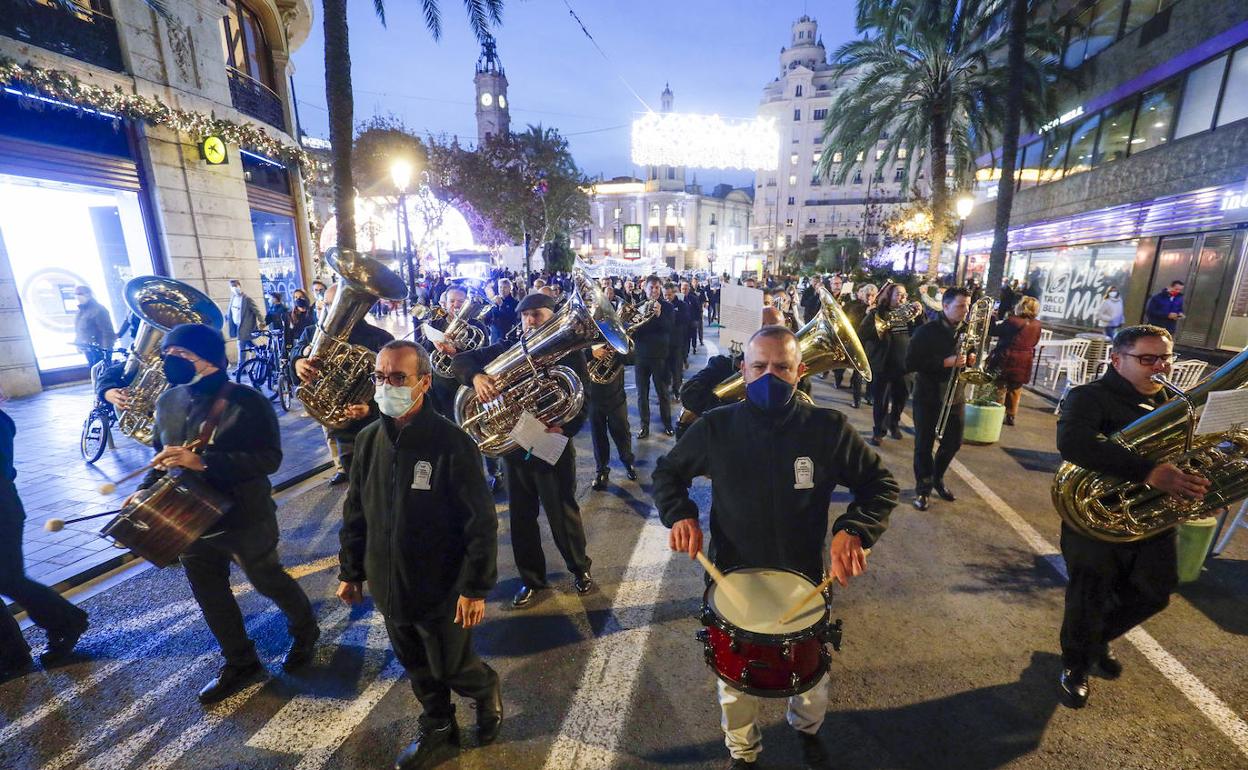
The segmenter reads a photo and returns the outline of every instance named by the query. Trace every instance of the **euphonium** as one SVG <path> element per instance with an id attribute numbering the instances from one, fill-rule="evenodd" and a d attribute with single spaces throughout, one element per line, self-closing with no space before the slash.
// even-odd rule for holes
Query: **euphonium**
<path id="1" fill-rule="evenodd" d="M 343 428 L 352 421 L 343 414 L 348 405 L 371 402 L 373 392 L 371 378 L 377 354 L 365 347 L 347 342 L 351 331 L 361 321 L 378 299 L 401 300 L 407 296 L 407 291 L 398 275 L 378 261 L 353 251 L 330 248 L 325 255 L 325 261 L 339 276 L 334 302 L 316 328 L 307 357 L 317 359 L 320 372 L 315 381 L 297 386 L 295 394 L 303 403 L 309 415 L 328 428 Z"/>
<path id="2" fill-rule="evenodd" d="M 420 304 L 411 305 L 411 315 L 414 319 L 423 323 L 431 323 L 448 315 L 446 311 L 441 305 L 435 304 L 431 306 Z"/>
<path id="3" fill-rule="evenodd" d="M 224 316 L 208 296 L 188 284 L 170 278 L 141 275 L 128 281 L 123 290 L 124 299 L 130 311 L 140 319 L 126 364 L 125 374 L 130 383 L 124 390 L 129 402 L 127 409 L 117 409 L 117 425 L 121 432 L 146 445 L 153 444 L 155 401 L 167 386 L 160 348 L 165 333 L 175 326 L 184 323 L 201 323 L 220 330 Z"/>
<path id="4" fill-rule="evenodd" d="M 542 326 L 522 336 L 516 344 L 487 365 L 482 371 L 495 379 L 500 395 L 494 402 L 482 403 L 473 388 L 461 387 L 455 399 L 455 420 L 476 442 L 484 454 L 497 457 L 518 447 L 509 435 L 524 412 L 530 412 L 547 426 L 561 425 L 577 415 L 584 404 L 584 386 L 575 370 L 557 363 L 566 355 L 594 344 L 604 338 L 619 352 L 626 352 L 625 338 L 622 327 L 601 329 L 593 317 L 593 311 L 585 305 L 578 290 L 573 292 L 562 308 Z"/>
<path id="5" fill-rule="evenodd" d="M 1128 425 L 1110 439 L 1151 461 L 1172 463 L 1186 472 L 1201 475 L 1210 481 L 1210 491 L 1202 500 L 1177 499 L 1148 485 L 1090 471 L 1071 463 L 1061 464 L 1051 486 L 1052 501 L 1062 519 L 1072 528 L 1089 537 L 1106 542 L 1130 542 L 1153 536 L 1193 518 L 1201 518 L 1248 495 L 1248 431 L 1239 427 L 1195 437 L 1196 412 L 1212 392 L 1240 389 L 1248 382 L 1248 351 L 1244 351 L 1185 393 L 1159 375 L 1153 379 L 1179 396 Z"/>
<path id="6" fill-rule="evenodd" d="M 877 336 L 882 338 L 894 323 L 903 323 L 907 324 L 922 316 L 924 311 L 922 305 L 918 302 L 908 302 L 896 308 L 883 312 L 877 312 L 874 317 L 874 322 Z"/>
<path id="7" fill-rule="evenodd" d="M 995 378 L 987 369 L 987 350 L 994 301 L 989 297 L 982 297 L 971 306 L 966 319 L 962 346 L 959 355 L 975 355 L 975 363 L 960 373 L 960 381 L 973 385 L 982 385 L 992 382 Z"/>
<path id="8" fill-rule="evenodd" d="M 624 366 L 623 356 L 632 350 L 633 344 L 631 337 L 633 331 L 647 321 L 652 320 L 657 304 L 644 303 L 640 310 L 630 303 L 622 302 L 618 315 L 628 341 L 627 351 L 621 353 L 611 346 L 607 346 L 607 355 L 600 359 L 591 357 L 587 366 L 590 379 L 596 384 L 606 384 L 615 380 L 623 370 Z"/>
<path id="9" fill-rule="evenodd" d="M 850 320 L 834 297 L 827 290 L 820 287 L 817 292 L 821 303 L 820 311 L 797 332 L 801 361 L 806 367 L 806 376 L 816 375 L 833 369 L 852 368 L 860 374 L 864 381 L 871 382 L 872 376 L 870 365 L 865 351 Z M 742 375 L 737 373 L 719 383 L 713 390 L 713 394 L 722 402 L 735 402 L 744 398 L 746 386 Z"/>
<path id="10" fill-rule="evenodd" d="M 482 303 L 474 297 L 466 300 L 459 311 L 443 331 L 447 342 L 453 345 L 459 353 L 477 349 L 485 345 L 488 340 L 484 332 L 469 322 L 478 316 Z M 433 371 L 445 378 L 454 378 L 451 368 L 453 356 L 435 349 L 430 357 Z"/>

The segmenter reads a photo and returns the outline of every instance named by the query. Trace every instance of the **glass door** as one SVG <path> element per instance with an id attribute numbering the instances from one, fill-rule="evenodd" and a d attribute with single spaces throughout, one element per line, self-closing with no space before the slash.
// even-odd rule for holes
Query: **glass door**
<path id="1" fill-rule="evenodd" d="M 1195 261 L 1193 272 L 1184 292 L 1184 311 L 1186 316 L 1180 324 L 1176 342 L 1180 344 L 1204 348 L 1213 346 L 1218 337 L 1219 314 L 1218 309 L 1224 307 L 1230 292 L 1229 287 L 1234 274 L 1234 266 L 1232 257 L 1235 235 L 1233 231 L 1206 233 Z"/>

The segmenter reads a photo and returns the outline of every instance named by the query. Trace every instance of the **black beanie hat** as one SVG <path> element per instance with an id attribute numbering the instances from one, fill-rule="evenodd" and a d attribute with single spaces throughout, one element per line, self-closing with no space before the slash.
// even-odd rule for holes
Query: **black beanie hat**
<path id="1" fill-rule="evenodd" d="M 174 346 L 186 349 L 219 368 L 224 369 L 228 366 L 226 355 L 224 338 L 219 331 L 203 324 L 181 324 L 170 330 L 164 337 L 161 345 L 162 351 Z"/>
<path id="2" fill-rule="evenodd" d="M 521 312 L 534 309 L 545 308 L 553 310 L 557 309 L 558 305 L 555 299 L 541 292 L 535 292 L 527 295 L 517 304 L 517 312 Z"/>

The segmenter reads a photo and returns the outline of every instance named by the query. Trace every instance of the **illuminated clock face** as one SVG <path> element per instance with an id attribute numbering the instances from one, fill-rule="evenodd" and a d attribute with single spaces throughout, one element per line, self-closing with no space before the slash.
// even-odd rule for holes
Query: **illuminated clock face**
<path id="1" fill-rule="evenodd" d="M 224 162 L 226 158 L 226 148 L 224 143 L 220 137 L 214 136 L 210 136 L 205 139 L 202 146 L 204 158 L 210 164 L 216 165 Z"/>
<path id="2" fill-rule="evenodd" d="M 506 108 L 507 104 L 505 95 L 500 94 L 498 98 L 498 103 L 500 108 Z"/>
<path id="3" fill-rule="evenodd" d="M 481 94 L 480 101 L 483 106 L 487 107 L 491 106 L 493 102 L 493 98 L 491 94 L 487 92 Z"/>

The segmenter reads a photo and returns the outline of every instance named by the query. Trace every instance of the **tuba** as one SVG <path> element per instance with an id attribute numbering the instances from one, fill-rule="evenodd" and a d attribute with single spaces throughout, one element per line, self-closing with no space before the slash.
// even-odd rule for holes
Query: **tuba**
<path id="1" fill-rule="evenodd" d="M 1248 431 L 1238 426 L 1206 435 L 1194 436 L 1197 412 L 1212 392 L 1242 389 L 1248 381 L 1248 351 L 1244 351 L 1185 393 L 1159 374 L 1152 378 L 1178 397 L 1139 418 L 1112 436 L 1111 440 L 1156 463 L 1169 462 L 1187 472 L 1202 475 L 1211 482 L 1209 494 L 1200 500 L 1178 499 L 1140 482 L 1134 482 L 1088 470 L 1068 462 L 1060 466 L 1051 485 L 1052 502 L 1065 523 L 1086 536 L 1106 542 L 1129 542 L 1151 537 L 1188 520 L 1203 517 L 1248 495 Z"/>
<path id="2" fill-rule="evenodd" d="M 601 341 L 606 343 L 607 356 L 603 358 L 590 357 L 587 364 L 588 375 L 593 384 L 604 385 L 615 380 L 623 370 L 622 356 L 627 355 L 633 348 L 631 333 L 639 324 L 638 315 L 631 304 L 624 302 L 619 312 L 611 304 L 602 288 L 591 281 L 582 271 L 578 270 L 573 275 L 577 291 L 581 297 L 590 299 L 590 312 L 603 337 Z"/>
<path id="3" fill-rule="evenodd" d="M 459 353 L 477 349 L 488 343 L 485 333 L 470 322 L 479 316 L 482 304 L 477 298 L 470 298 L 465 301 L 460 310 L 449 322 L 443 332 L 447 342 L 453 345 Z M 430 356 L 433 372 L 445 378 L 454 378 L 451 363 L 454 356 L 435 349 Z"/>
<path id="4" fill-rule="evenodd" d="M 817 289 L 821 304 L 819 312 L 797 332 L 801 361 L 807 368 L 805 377 L 836 369 L 851 368 L 860 374 L 865 381 L 871 381 L 872 376 L 869 361 L 852 323 L 835 298 L 825 289 L 821 287 Z M 738 401 L 745 397 L 745 384 L 743 375 L 737 373 L 719 383 L 713 390 L 715 397 L 725 403 Z"/>
<path id="5" fill-rule="evenodd" d="M 128 281 L 123 290 L 124 299 L 130 311 L 140 319 L 125 367 L 125 376 L 131 383 L 124 389 L 131 405 L 125 409 L 117 409 L 117 424 L 120 432 L 150 447 L 153 441 L 155 401 L 167 386 L 160 348 L 164 335 L 175 326 L 186 323 L 200 323 L 219 330 L 223 322 L 223 314 L 208 296 L 188 284 L 167 277 L 139 276 Z"/>
<path id="6" fill-rule="evenodd" d="M 348 343 L 350 333 L 378 299 L 401 300 L 408 295 L 402 279 L 379 261 L 350 250 L 340 250 L 335 247 L 326 252 L 325 261 L 339 276 L 333 303 L 318 324 L 307 356 L 319 360 L 320 374 L 315 381 L 297 386 L 295 396 L 303 403 L 308 414 L 329 429 L 343 428 L 353 422 L 343 414 L 347 405 L 370 402 L 373 392 L 371 378 L 377 354 L 365 347 Z"/>
<path id="7" fill-rule="evenodd" d="M 987 349 L 994 303 L 991 297 L 982 297 L 970 307 L 965 323 L 963 342 L 959 354 L 968 356 L 975 355 L 975 364 L 959 373 L 961 381 L 973 385 L 983 385 L 993 382 L 996 378 L 987 370 Z"/>
<path id="8" fill-rule="evenodd" d="M 875 330 L 878 337 L 882 338 L 894 323 L 908 324 L 922 316 L 924 312 L 924 306 L 918 302 L 909 302 L 889 311 L 876 313 L 874 317 Z"/>
<path id="9" fill-rule="evenodd" d="M 560 425 L 572 419 L 580 412 L 584 402 L 584 386 L 575 370 L 557 363 L 565 356 L 605 339 L 616 352 L 627 353 L 627 337 L 621 325 L 606 318 L 596 323 L 593 309 L 586 306 L 578 289 L 573 291 L 568 300 L 554 316 L 539 328 L 521 336 L 518 342 L 487 365 L 482 372 L 496 379 L 500 396 L 492 402 L 482 403 L 472 387 L 460 387 L 454 405 L 456 421 L 474 440 L 485 455 L 496 457 L 518 448 L 510 434 L 524 412 L 529 412 L 546 425 Z"/>

